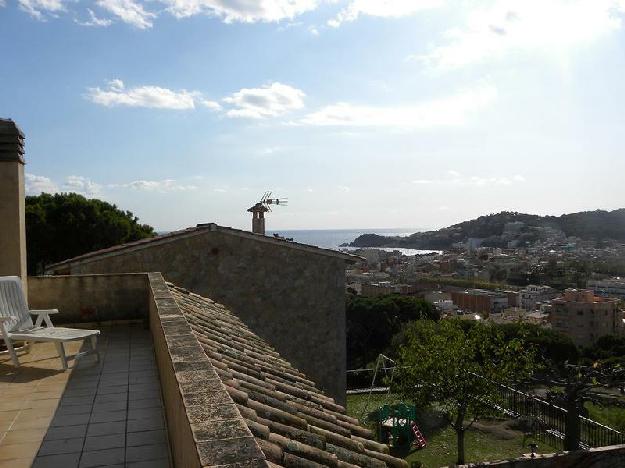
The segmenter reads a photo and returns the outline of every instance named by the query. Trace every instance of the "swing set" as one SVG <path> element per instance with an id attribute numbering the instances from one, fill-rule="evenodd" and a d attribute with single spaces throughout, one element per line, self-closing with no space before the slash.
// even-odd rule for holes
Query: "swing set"
<path id="1" fill-rule="evenodd" d="M 412 442 L 417 449 L 425 448 L 427 442 L 416 422 L 416 407 L 402 402 L 398 403 L 391 403 L 390 393 L 396 365 L 394 360 L 383 354 L 378 354 L 371 384 L 368 390 L 367 398 L 360 417 L 361 420 L 366 420 L 369 414 L 369 410 L 372 403 L 372 396 L 374 392 L 378 393 L 385 392 L 385 396 L 383 404 L 379 406 L 375 412 L 376 416 L 376 423 L 378 440 L 392 447 L 408 447 Z M 387 377 L 387 386 L 376 386 L 376 381 L 379 373 L 384 373 Z"/>

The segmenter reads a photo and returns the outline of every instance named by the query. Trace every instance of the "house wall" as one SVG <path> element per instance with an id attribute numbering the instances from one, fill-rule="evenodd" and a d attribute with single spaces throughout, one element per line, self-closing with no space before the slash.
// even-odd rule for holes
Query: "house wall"
<path id="1" fill-rule="evenodd" d="M 20 276 L 24 285 L 27 281 L 26 270 L 25 208 L 24 187 L 24 165 L 20 162 L 0 159 L 0 268 L 0 276 Z"/>
<path id="2" fill-rule="evenodd" d="M 148 319 L 148 299 L 147 278 L 146 274 L 116 274 L 110 275 L 48 276 L 28 277 L 29 305 L 30 309 L 44 309 L 55 308 L 59 310 L 59 314 L 51 317 L 54 324 L 137 319 Z"/>
<path id="3" fill-rule="evenodd" d="M 325 392 L 341 404 L 345 403 L 346 375 L 345 309 L 345 264 L 343 259 L 298 249 L 287 244 L 264 241 L 217 231 L 201 230 L 190 235 L 180 236 L 163 243 L 151 243 L 134 250 L 130 249 L 96 259 L 86 259 L 70 266 L 71 274 L 160 271 L 166 280 L 223 304 L 232 310 L 257 334 L 264 339 L 296 367 L 305 373 Z"/>

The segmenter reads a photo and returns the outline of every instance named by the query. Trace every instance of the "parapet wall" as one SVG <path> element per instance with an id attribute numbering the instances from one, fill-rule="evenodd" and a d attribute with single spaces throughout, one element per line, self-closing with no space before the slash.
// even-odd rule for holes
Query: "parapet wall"
<path id="1" fill-rule="evenodd" d="M 625 466 L 625 445 L 617 445 L 589 449 L 586 451 L 567 452 L 559 454 L 542 455 L 538 458 L 531 459 L 525 458 L 495 462 L 488 462 L 466 465 L 466 467 L 485 468 L 489 467 L 496 468 L 621 468 Z"/>
<path id="2" fill-rule="evenodd" d="M 59 309 L 59 315 L 52 317 L 54 324 L 119 320 L 148 319 L 148 278 L 146 274 L 96 274 L 94 275 L 48 276 L 28 277 L 28 296 L 30 309 L 43 309 L 54 308 Z"/>
<path id="3" fill-rule="evenodd" d="M 165 405 L 169 437 L 175 466 L 188 468 L 216 466 L 231 467 L 253 466 L 259 468 L 268 467 L 265 457 L 221 380 L 218 376 L 184 316 L 171 294 L 160 273 L 150 273 L 150 323 Z"/>

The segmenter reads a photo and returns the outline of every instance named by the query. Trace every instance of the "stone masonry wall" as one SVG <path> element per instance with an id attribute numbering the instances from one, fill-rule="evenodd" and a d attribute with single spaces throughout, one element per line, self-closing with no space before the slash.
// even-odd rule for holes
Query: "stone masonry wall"
<path id="1" fill-rule="evenodd" d="M 143 274 L 116 274 L 112 275 L 43 276 L 28 277 L 28 299 L 30 309 L 42 309 L 55 308 L 59 310 L 59 314 L 51 317 L 54 324 L 137 319 L 147 319 L 148 313 L 147 276 Z"/>
<path id="2" fill-rule="evenodd" d="M 264 241 L 217 231 L 202 230 L 191 235 L 181 236 L 164 243 L 148 244 L 139 249 L 130 249 L 96 259 L 86 259 L 71 266 L 71 274 L 160 271 L 168 281 L 225 305 L 235 312 L 253 331 L 268 342 L 296 367 L 303 371 L 325 392 L 342 405 L 345 401 L 346 346 L 345 342 L 344 259 L 298 249 L 285 244 Z"/>
<path id="3" fill-rule="evenodd" d="M 510 460 L 494 462 L 488 462 L 466 465 L 462 465 L 467 468 L 620 468 L 625 466 L 625 445 L 618 445 L 595 448 L 589 450 L 570 452 L 566 452 L 558 454 L 542 455 L 534 459 L 528 458 L 522 458 Z"/>

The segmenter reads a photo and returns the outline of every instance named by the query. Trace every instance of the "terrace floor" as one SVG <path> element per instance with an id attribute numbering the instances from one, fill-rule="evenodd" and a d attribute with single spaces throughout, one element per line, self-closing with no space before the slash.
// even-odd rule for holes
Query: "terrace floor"
<path id="1" fill-rule="evenodd" d="M 68 371 L 63 371 L 53 343 L 37 343 L 32 345 L 30 353 L 20 355 L 21 367 L 15 368 L 11 363 L 7 354 L 0 355 L 0 468 L 41 467 L 60 467 L 65 468 L 107 466 L 132 467 L 170 467 L 169 448 L 158 376 L 150 333 L 140 323 L 102 327 L 98 345 L 101 357 L 100 363 L 96 364 L 94 356 L 88 356 L 78 361 L 78 365 Z M 66 354 L 71 355 L 78 351 L 81 342 L 66 343 Z"/>

